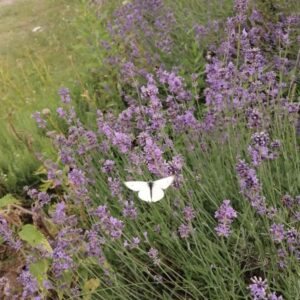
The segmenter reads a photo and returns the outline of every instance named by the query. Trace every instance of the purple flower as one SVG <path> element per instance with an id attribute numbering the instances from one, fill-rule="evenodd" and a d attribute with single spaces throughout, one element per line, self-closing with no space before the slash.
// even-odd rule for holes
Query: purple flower
<path id="1" fill-rule="evenodd" d="M 280 148 L 281 146 L 281 141 L 277 140 L 273 140 L 275 141 L 272 141 L 270 145 L 271 149 L 275 150 L 276 149 Z"/>
<path id="2" fill-rule="evenodd" d="M 288 195 L 284 195 L 281 200 L 282 200 L 283 205 L 288 208 L 292 208 L 293 204 L 294 204 L 294 200 L 292 196 Z"/>
<path id="3" fill-rule="evenodd" d="M 4 241 L 6 243 L 12 248 L 16 250 L 17 252 L 22 246 L 22 242 L 14 237 L 14 235 L 12 231 L 9 227 L 7 220 L 0 214 L 0 236 Z"/>
<path id="4" fill-rule="evenodd" d="M 178 174 L 176 175 L 180 174 L 184 164 L 184 158 L 180 155 L 176 155 L 176 157 L 175 155 L 170 163 L 169 161 L 169 170 L 170 174 L 174 174 L 172 175 Z"/>
<path id="5" fill-rule="evenodd" d="M 263 117 L 261 112 L 256 108 L 250 108 L 246 111 L 246 115 L 248 123 L 247 124 L 249 128 L 259 128 L 262 124 L 262 119 Z"/>
<path id="6" fill-rule="evenodd" d="M 266 298 L 267 294 L 267 289 L 268 287 L 266 278 L 264 281 L 261 277 L 258 278 L 255 276 L 251 278 L 252 285 L 251 283 L 249 286 L 250 292 L 253 300 L 259 300 L 268 299 Z"/>
<path id="7" fill-rule="evenodd" d="M 288 248 L 290 252 L 294 252 L 296 249 L 296 248 L 300 241 L 299 236 L 300 238 L 299 232 L 294 228 L 292 228 L 285 232 L 285 238 L 288 245 Z"/>
<path id="8" fill-rule="evenodd" d="M 232 208 L 230 204 L 230 200 L 224 200 L 220 207 L 219 208 L 215 213 L 215 218 L 219 219 L 218 220 L 218 225 L 215 229 L 218 235 L 221 236 L 227 237 L 229 236 L 231 232 L 230 230 L 230 226 L 233 221 L 237 216 L 237 215 L 236 211 Z"/>
<path id="9" fill-rule="evenodd" d="M 184 217 L 186 221 L 190 221 L 194 219 L 195 217 L 195 213 L 194 209 L 190 206 L 186 206 L 183 210 Z"/>
<path id="10" fill-rule="evenodd" d="M 136 219 L 137 217 L 137 211 L 135 207 L 134 206 L 134 202 L 132 201 L 125 201 L 123 210 L 123 214 L 124 216 L 129 218 L 132 219 Z"/>
<path id="11" fill-rule="evenodd" d="M 102 167 L 101 170 L 103 173 L 111 173 L 115 165 L 115 162 L 112 160 L 108 160 L 110 159 L 106 160 L 104 161 L 106 162 L 104 162 Z"/>
<path id="12" fill-rule="evenodd" d="M 56 245 L 58 246 L 53 249 L 52 257 L 53 261 L 52 266 L 55 277 L 60 277 L 63 273 L 63 272 L 67 270 L 71 270 L 74 266 L 74 263 L 72 258 L 66 249 L 65 243 L 60 244 L 62 245 Z"/>
<path id="13" fill-rule="evenodd" d="M 270 233 L 273 241 L 277 243 L 281 243 L 283 240 L 285 236 L 284 224 L 275 224 L 275 223 L 271 225 L 270 229 Z"/>
<path id="14" fill-rule="evenodd" d="M 238 176 L 240 187 L 242 193 L 249 201 L 251 205 L 256 211 L 260 215 L 264 215 L 268 212 L 265 201 L 264 197 L 260 195 L 261 191 L 261 186 L 257 177 L 256 171 L 249 166 L 244 160 L 239 160 L 238 164 L 236 165 L 236 169 Z"/>
<path id="15" fill-rule="evenodd" d="M 121 191 L 121 183 L 119 179 L 118 178 L 114 178 L 110 177 L 108 179 L 108 183 L 112 196 L 116 196 L 120 195 Z"/>
<path id="16" fill-rule="evenodd" d="M 73 158 L 71 150 L 67 149 L 68 148 L 64 148 L 59 151 L 60 158 L 63 164 L 70 165 L 68 166 L 73 166 L 75 162 L 75 159 Z"/>
<path id="17" fill-rule="evenodd" d="M 160 275 L 154 275 L 153 277 L 154 281 L 158 283 L 162 283 L 163 281 L 163 277 Z"/>
<path id="18" fill-rule="evenodd" d="M 66 206 L 65 202 L 60 202 L 56 204 L 56 208 L 53 214 L 52 215 L 52 219 L 55 224 L 63 225 L 66 221 L 66 214 L 65 212 Z"/>
<path id="19" fill-rule="evenodd" d="M 73 271 L 76 267 L 73 257 L 77 255 L 80 250 L 79 244 L 80 246 L 83 238 L 82 235 L 82 229 L 78 229 L 70 227 L 65 227 L 59 231 L 53 244 L 53 251 L 51 255 L 52 259 L 52 268 L 54 276 L 58 278 L 67 270 Z"/>
<path id="20" fill-rule="evenodd" d="M 23 288 L 22 297 L 23 299 L 27 299 L 28 297 L 33 298 L 33 296 L 37 293 L 39 289 L 37 280 L 32 276 L 28 269 L 24 270 L 24 272 L 23 270 L 18 278 L 19 282 L 22 284 Z"/>
<path id="21" fill-rule="evenodd" d="M 237 215 L 236 211 L 232 208 L 230 204 L 230 200 L 224 200 L 220 207 L 215 213 L 215 218 L 219 219 L 218 220 L 218 221 L 226 223 L 231 223 L 237 216 Z"/>
<path id="22" fill-rule="evenodd" d="M 140 243 L 140 239 L 138 237 L 134 237 L 133 236 L 132 241 L 129 245 L 129 248 L 132 249 L 138 248 L 138 247 Z"/>
<path id="23" fill-rule="evenodd" d="M 272 207 L 272 206 L 268 208 L 267 211 L 267 216 L 269 219 L 273 219 L 276 215 L 278 211 L 276 207 Z"/>
<path id="24" fill-rule="evenodd" d="M 263 18 L 260 12 L 255 9 L 254 10 L 253 8 L 252 13 L 250 17 L 250 20 L 254 22 L 262 22 L 263 20 Z"/>
<path id="25" fill-rule="evenodd" d="M 258 179 L 256 175 L 256 171 L 254 169 L 250 168 L 248 164 L 243 160 L 239 160 L 239 161 L 236 167 L 237 172 L 239 176 L 240 185 L 242 192 L 248 193 L 246 192 L 255 192 L 260 191 L 261 188 Z"/>
<path id="26" fill-rule="evenodd" d="M 66 116 L 66 112 L 65 111 L 62 107 L 58 107 L 57 110 L 56 110 L 60 118 L 64 118 Z"/>
<path id="27" fill-rule="evenodd" d="M 30 198 L 35 199 L 37 198 L 38 194 L 39 193 L 37 189 L 28 189 L 27 192 L 27 194 Z"/>
<path id="28" fill-rule="evenodd" d="M 51 197 L 45 192 L 42 192 L 38 193 L 38 201 L 40 202 L 41 206 L 43 206 L 50 203 L 51 199 Z"/>
<path id="29" fill-rule="evenodd" d="M 143 86 L 142 86 L 141 90 L 142 94 L 143 97 L 147 97 L 155 99 L 155 97 L 158 93 L 158 89 L 156 85 L 152 83 L 154 82 L 152 81 L 153 82 L 148 82 L 147 87 Z"/>
<path id="30" fill-rule="evenodd" d="M 152 259 L 153 259 L 157 258 L 158 254 L 158 250 L 155 248 L 151 247 L 149 251 L 148 252 L 148 256 Z"/>
<path id="31" fill-rule="evenodd" d="M 175 132 L 179 133 L 186 132 L 190 129 L 191 130 L 195 130 L 199 129 L 200 126 L 198 121 L 195 117 L 193 112 L 191 110 L 187 110 L 182 114 L 176 114 L 176 117 L 172 120 Z"/>
<path id="32" fill-rule="evenodd" d="M 189 237 L 191 233 L 191 229 L 189 225 L 183 224 L 181 224 L 178 229 L 179 234 L 181 238 L 187 238 Z"/>
<path id="33" fill-rule="evenodd" d="M 280 147 L 280 141 L 276 140 L 270 144 L 270 140 L 268 134 L 264 132 L 259 132 L 261 133 L 256 133 L 252 135 L 252 139 L 251 144 L 248 148 L 248 151 L 252 159 L 252 163 L 255 167 L 256 166 L 260 165 L 262 161 L 270 159 L 274 159 L 278 157 L 278 153 L 274 151 Z"/>
<path id="34" fill-rule="evenodd" d="M 280 247 L 277 251 L 278 261 L 278 265 L 280 269 L 284 269 L 286 266 L 286 259 L 288 254 L 286 250 L 284 248 Z"/>
<path id="35" fill-rule="evenodd" d="M 124 228 L 124 225 L 122 221 L 115 218 L 111 216 L 109 219 L 109 224 L 108 222 L 104 222 L 104 225 L 105 229 L 109 231 L 112 238 L 113 238 L 117 239 L 121 237 L 123 228 Z"/>
<path id="36" fill-rule="evenodd" d="M 201 40 L 208 32 L 207 28 L 205 26 L 197 24 L 195 24 L 193 28 L 194 28 L 195 36 L 197 40 Z"/>
<path id="37" fill-rule="evenodd" d="M 136 75 L 137 71 L 136 68 L 132 62 L 126 62 L 122 65 L 121 70 L 121 72 L 125 81 L 127 82 L 128 81 L 132 78 Z M 128 78 L 129 80 L 127 80 L 125 79 Z"/>
<path id="38" fill-rule="evenodd" d="M 68 178 L 71 183 L 76 186 L 80 186 L 79 187 L 86 184 L 86 180 L 85 175 L 83 171 L 78 169 L 74 169 L 68 174 Z"/>
<path id="39" fill-rule="evenodd" d="M 261 132 L 253 134 L 251 138 L 252 142 L 253 145 L 262 146 L 267 146 L 269 144 L 270 138 L 269 140 L 269 135 L 267 133 L 263 132 Z"/>
<path id="40" fill-rule="evenodd" d="M 112 141 L 113 145 L 117 146 L 121 153 L 126 153 L 130 151 L 131 149 L 132 142 L 130 137 L 126 134 L 121 132 L 115 132 L 113 138 L 112 136 Z"/>
<path id="41" fill-rule="evenodd" d="M 217 227 L 215 227 L 215 230 L 218 236 L 222 236 L 227 237 L 229 236 L 231 232 L 230 225 L 229 225 L 225 223 L 219 223 Z"/>
<path id="42" fill-rule="evenodd" d="M 103 259 L 103 255 L 101 246 L 105 243 L 104 239 L 94 230 L 90 230 L 86 232 L 86 234 L 88 238 L 88 242 L 86 247 L 88 257 L 89 256 L 91 256 L 97 258 L 100 264 L 102 263 Z"/>
<path id="43" fill-rule="evenodd" d="M 117 239 L 121 237 L 124 226 L 124 223 L 116 218 L 112 217 L 108 211 L 107 212 L 107 208 L 105 205 L 101 206 L 100 206 L 92 213 L 100 219 L 100 224 L 99 224 L 104 231 L 114 239 Z"/>
<path id="44" fill-rule="evenodd" d="M 32 118 L 34 118 L 37 123 L 38 127 L 41 128 L 46 128 L 47 123 L 43 118 L 42 120 L 41 113 L 39 112 L 34 112 L 36 113 L 32 114 Z"/>
<path id="45" fill-rule="evenodd" d="M 53 286 L 50 280 L 44 279 L 43 282 L 43 287 L 47 290 L 53 289 Z"/>
<path id="46" fill-rule="evenodd" d="M 66 88 L 63 87 L 59 89 L 58 94 L 60 95 L 61 99 L 62 102 L 65 103 L 70 103 L 71 101 L 69 90 L 70 89 Z"/>
<path id="47" fill-rule="evenodd" d="M 155 248 L 151 247 L 149 251 L 148 250 L 148 255 L 152 260 L 155 265 L 158 265 L 160 263 L 160 259 L 158 257 L 158 250 Z"/>
<path id="48" fill-rule="evenodd" d="M 268 298 L 266 299 L 271 300 L 283 300 L 283 297 L 281 296 L 277 296 L 275 292 L 271 293 L 269 293 L 268 296 Z"/>
<path id="49" fill-rule="evenodd" d="M 146 137 L 146 144 L 144 148 L 148 169 L 151 173 L 157 176 L 161 176 L 168 175 L 168 167 L 163 157 L 163 151 L 158 146 L 152 138 L 148 137 L 147 139 Z"/>
<path id="50" fill-rule="evenodd" d="M 86 142 L 87 145 L 86 145 L 89 150 L 94 148 L 97 144 L 97 135 L 91 130 L 89 130 L 85 132 L 84 135 Z"/>

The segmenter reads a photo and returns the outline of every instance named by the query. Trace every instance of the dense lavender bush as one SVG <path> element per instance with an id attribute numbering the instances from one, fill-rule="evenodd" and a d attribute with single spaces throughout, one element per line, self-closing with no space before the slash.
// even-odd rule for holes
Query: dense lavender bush
<path id="1" fill-rule="evenodd" d="M 65 132 L 59 131 L 38 113 L 34 114 L 39 126 L 43 128 L 57 150 L 57 161 L 42 157 L 45 178 L 44 191 L 30 189 L 26 192 L 33 200 L 32 223 L 40 228 L 47 240 L 39 243 L 22 244 L 8 227 L 9 219 L 2 217 L 0 234 L 9 247 L 17 251 L 21 248 L 26 263 L 19 277 L 23 299 L 37 299 L 50 297 L 79 299 L 85 294 L 98 299 L 221 299 L 296 299 L 300 297 L 298 285 L 300 250 L 299 221 L 299 147 L 295 129 L 298 113 L 296 73 L 298 65 L 284 55 L 294 42 L 294 30 L 299 24 L 299 18 L 281 16 L 279 23 L 264 22 L 263 16 L 256 10 L 250 12 L 247 1 L 235 1 L 235 15 L 227 20 L 224 37 L 215 48 L 214 54 L 205 67 L 206 88 L 201 96 L 196 88 L 199 74 L 190 74 L 190 78 L 185 78 L 176 67 L 169 69 L 160 64 L 152 73 L 146 65 L 154 62 L 144 51 L 150 44 L 167 53 L 172 49 L 172 36 L 169 30 L 175 22 L 172 13 L 159 1 L 136 0 L 123 5 L 115 13 L 110 29 L 113 38 L 124 42 L 121 46 L 126 48 L 120 81 L 129 83 L 124 95 L 126 106 L 122 111 L 95 111 L 95 126 L 88 127 L 78 117 L 67 88 L 59 90 L 62 104 L 57 110 L 58 117 L 67 125 Z M 151 180 L 173 174 L 176 178 L 173 187 L 168 190 L 164 199 L 158 203 L 150 204 L 140 201 L 123 186 L 124 180 Z M 17 295 L 18 291 L 9 291 L 8 277 L 3 276 L 0 285 L 4 294 Z M 142 32 L 145 40 L 138 40 Z"/>

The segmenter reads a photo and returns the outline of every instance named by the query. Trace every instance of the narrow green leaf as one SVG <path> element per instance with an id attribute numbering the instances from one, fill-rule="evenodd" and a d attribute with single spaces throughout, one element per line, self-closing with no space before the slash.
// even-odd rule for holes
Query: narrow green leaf
<path id="1" fill-rule="evenodd" d="M 9 205 L 14 204 L 20 204 L 20 201 L 14 197 L 10 194 L 5 195 L 4 197 L 0 198 L 0 208 L 3 208 Z"/>

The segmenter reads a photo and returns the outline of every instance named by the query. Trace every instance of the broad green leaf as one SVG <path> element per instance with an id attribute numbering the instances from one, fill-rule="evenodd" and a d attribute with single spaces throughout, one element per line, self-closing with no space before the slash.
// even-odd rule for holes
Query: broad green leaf
<path id="1" fill-rule="evenodd" d="M 53 251 L 53 250 L 47 239 L 45 238 L 41 243 L 41 244 L 44 248 L 46 250 L 50 253 L 54 252 Z"/>
<path id="2" fill-rule="evenodd" d="M 54 188 L 54 181 L 52 180 L 47 180 L 43 181 L 42 185 L 41 183 L 39 187 L 40 191 L 46 192 L 50 189 Z"/>
<path id="3" fill-rule="evenodd" d="M 28 243 L 33 247 L 41 245 L 49 252 L 52 252 L 52 249 L 48 241 L 44 235 L 33 225 L 29 224 L 25 224 L 27 225 L 24 225 L 19 233 L 20 238 Z"/>
<path id="4" fill-rule="evenodd" d="M 100 285 L 100 280 L 97 278 L 93 278 L 89 279 L 89 280 L 85 282 L 84 287 L 87 290 L 91 292 L 94 292 Z"/>
<path id="5" fill-rule="evenodd" d="M 30 273 L 36 278 L 41 289 L 43 286 L 43 281 L 47 279 L 47 273 L 49 265 L 49 263 L 47 259 L 43 259 L 31 264 L 30 263 L 29 269 Z"/>
<path id="6" fill-rule="evenodd" d="M 87 294 L 85 295 L 84 300 L 88 300 L 92 297 L 90 295 L 95 292 L 100 285 L 100 280 L 97 278 L 92 278 L 90 279 L 84 283 L 84 289 Z"/>
<path id="7" fill-rule="evenodd" d="M 2 208 L 12 204 L 20 204 L 20 201 L 14 197 L 10 194 L 5 195 L 4 197 L 0 198 L 0 208 Z"/>
<path id="8" fill-rule="evenodd" d="M 62 277 L 63 275 L 64 282 L 68 283 L 69 284 L 73 283 L 72 282 L 73 274 L 70 270 L 66 270 L 64 271 Z"/>
<path id="9" fill-rule="evenodd" d="M 54 224 L 51 219 L 47 218 L 44 218 L 43 223 L 44 221 L 44 223 L 47 228 L 48 232 L 54 236 L 56 236 L 59 230 L 57 225 Z"/>
<path id="10" fill-rule="evenodd" d="M 38 175 L 47 174 L 47 172 L 46 168 L 42 165 L 34 172 L 34 175 Z"/>

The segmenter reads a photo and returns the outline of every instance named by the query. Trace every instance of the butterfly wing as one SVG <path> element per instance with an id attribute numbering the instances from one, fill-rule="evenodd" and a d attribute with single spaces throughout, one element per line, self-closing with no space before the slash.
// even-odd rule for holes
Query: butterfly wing
<path id="1" fill-rule="evenodd" d="M 171 176 L 164 178 L 154 181 L 152 185 L 152 192 L 151 192 L 149 183 L 144 181 L 132 181 L 124 182 L 125 186 L 131 190 L 137 192 L 138 190 L 138 197 L 142 200 L 148 202 L 156 202 L 160 200 L 164 197 L 164 192 L 163 190 L 167 189 L 172 183 L 174 179 L 174 176 Z"/>
<path id="2" fill-rule="evenodd" d="M 151 202 L 151 196 L 150 187 L 148 183 L 149 182 L 141 181 L 127 181 L 129 182 L 124 182 L 125 186 L 131 190 L 134 191 L 139 192 L 138 195 L 138 197 L 142 200 L 147 202 Z"/>
<path id="3" fill-rule="evenodd" d="M 156 202 L 160 200 L 164 197 L 164 192 L 161 188 L 157 187 L 154 187 L 153 185 L 152 192 L 152 197 L 151 202 Z"/>
<path id="4" fill-rule="evenodd" d="M 157 180 L 153 182 L 152 191 L 152 202 L 156 202 L 160 200 L 164 197 L 164 192 L 163 190 L 167 189 L 172 183 L 174 179 L 174 176 L 168 176 L 170 177 L 163 178 L 159 180 Z"/>
<path id="5" fill-rule="evenodd" d="M 134 191 L 139 191 L 144 189 L 148 187 L 149 186 L 147 182 L 143 181 L 126 181 L 128 182 L 124 182 L 125 186 L 131 190 Z"/>
<path id="6" fill-rule="evenodd" d="M 147 188 L 145 188 L 139 191 L 138 196 L 141 200 L 148 202 L 152 202 L 151 196 L 150 189 L 149 185 L 147 185 Z"/>
<path id="7" fill-rule="evenodd" d="M 153 182 L 153 187 L 159 187 L 159 188 L 164 190 L 168 188 L 172 183 L 174 180 L 174 176 L 171 176 L 167 177 L 157 180 Z"/>

